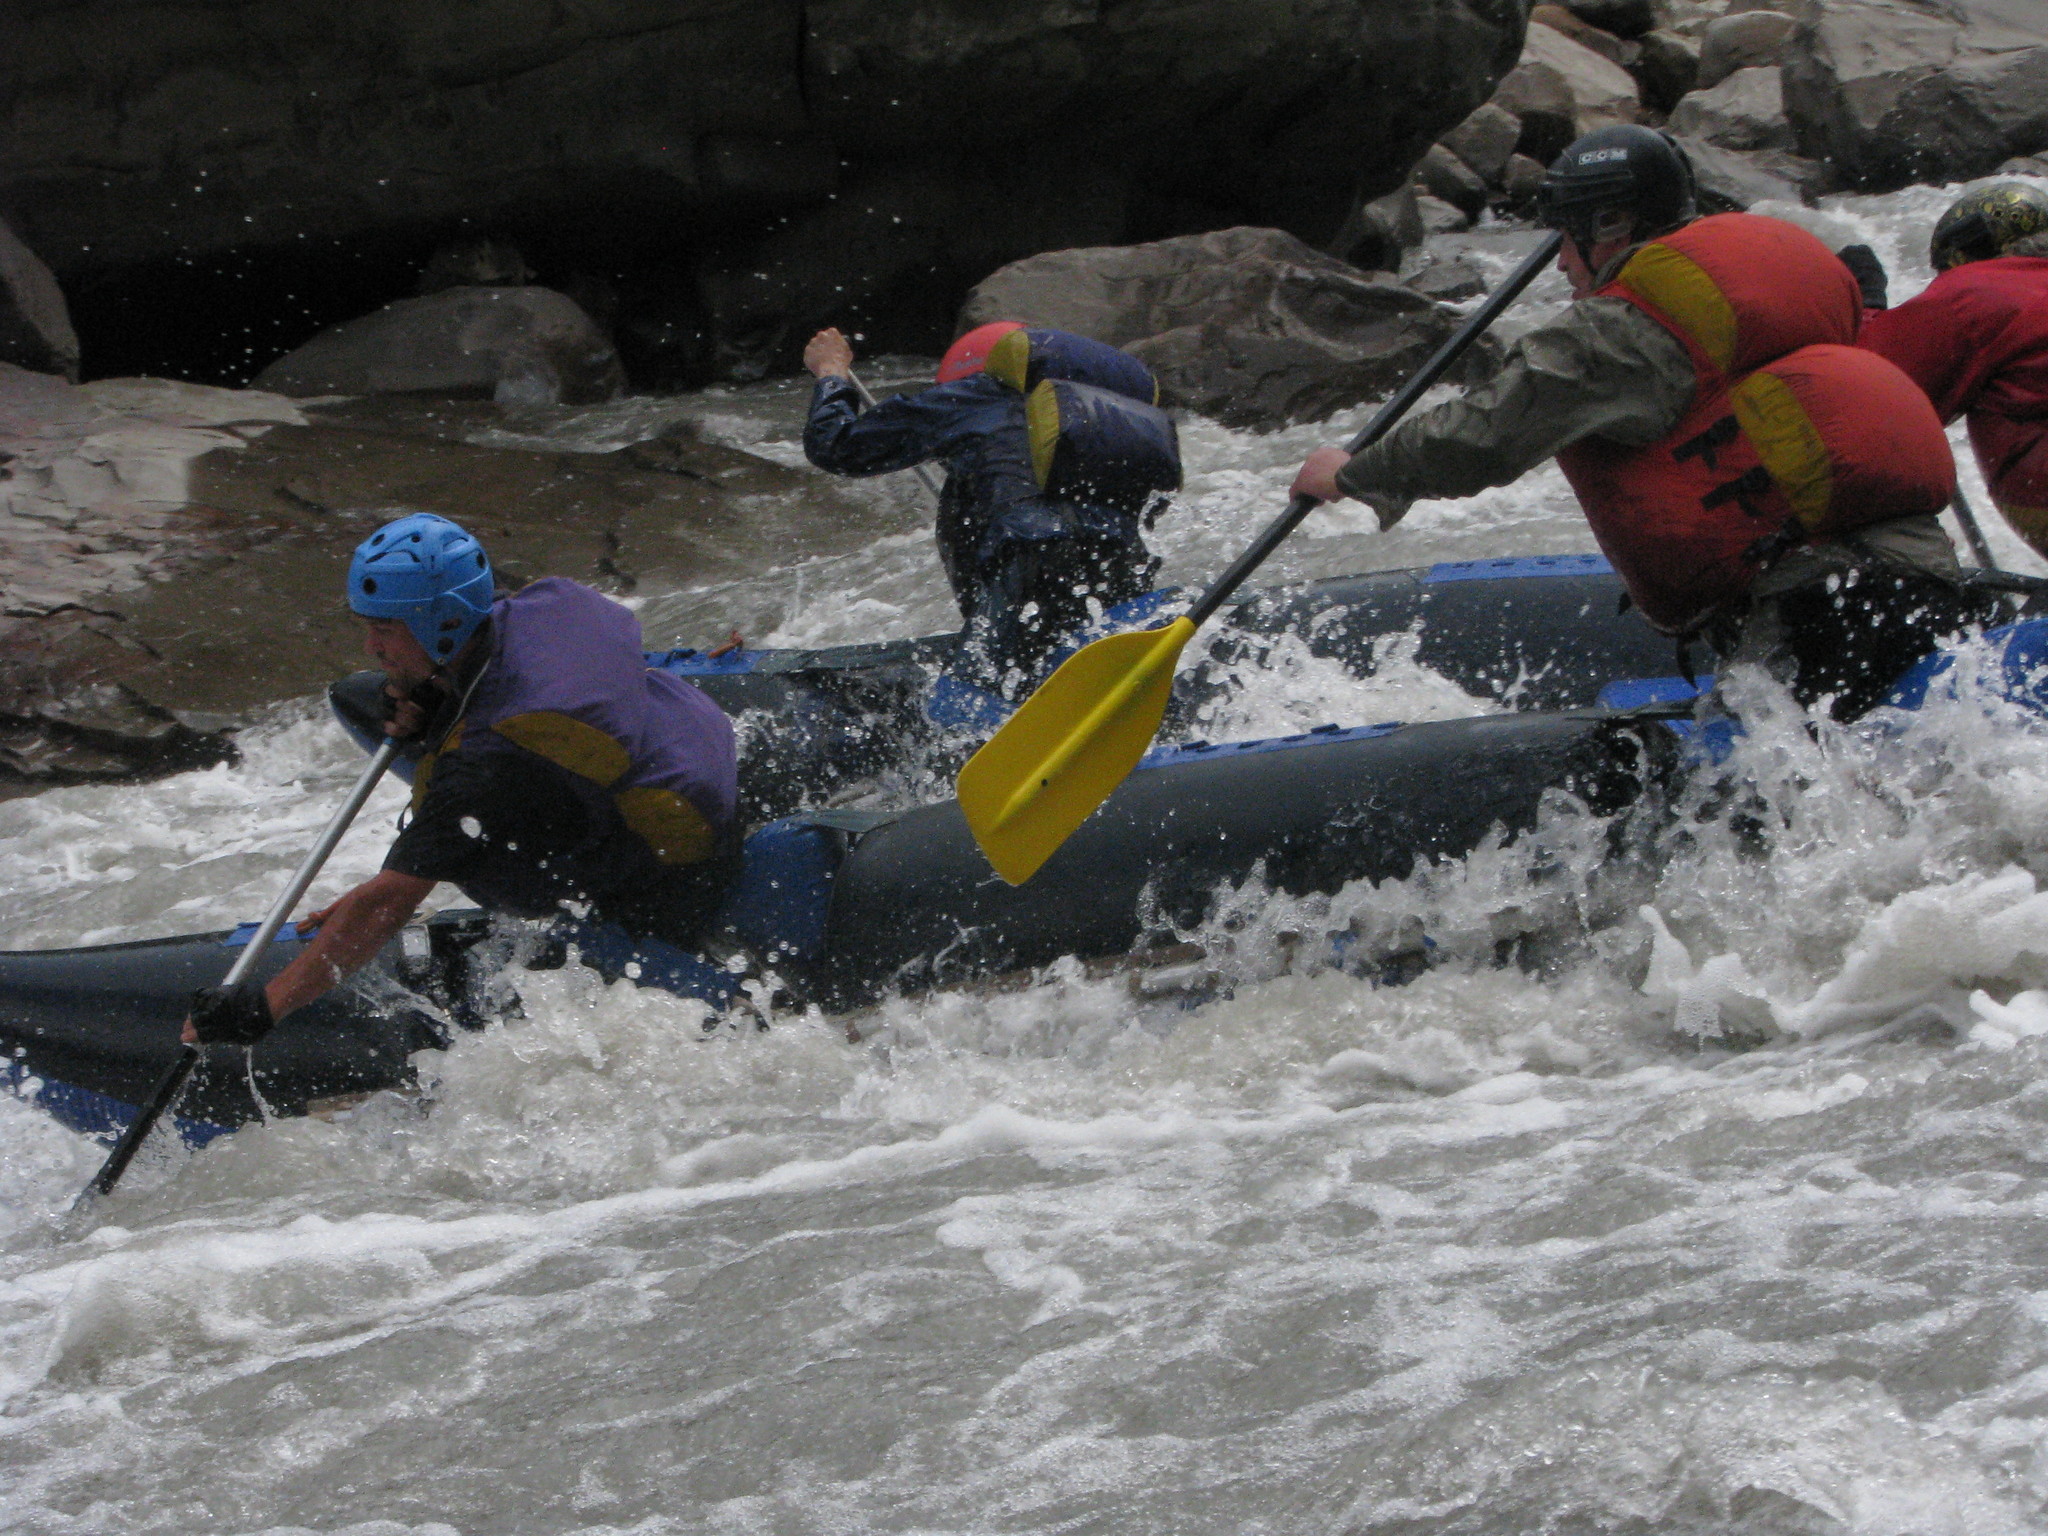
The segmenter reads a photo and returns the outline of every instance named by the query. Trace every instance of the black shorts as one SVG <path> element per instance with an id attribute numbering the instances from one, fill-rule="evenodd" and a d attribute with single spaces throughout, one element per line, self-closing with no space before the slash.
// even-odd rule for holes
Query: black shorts
<path id="1" fill-rule="evenodd" d="M 1759 660 L 1785 683 L 1801 705 L 1810 709 L 1825 699 L 1832 717 L 1846 724 L 1879 705 L 1906 669 L 1968 630 L 2005 621 L 2011 615 L 1998 596 L 1915 568 L 1875 560 L 1839 569 L 1772 596 L 1707 626 L 1706 638 L 1719 655 Z M 1759 625 L 1768 626 L 1769 635 L 1756 633 Z"/>

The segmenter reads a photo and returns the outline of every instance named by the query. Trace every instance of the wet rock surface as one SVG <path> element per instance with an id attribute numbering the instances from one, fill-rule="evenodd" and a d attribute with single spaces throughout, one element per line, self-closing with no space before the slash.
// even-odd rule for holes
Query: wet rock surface
<path id="1" fill-rule="evenodd" d="M 348 554 L 366 533 L 400 509 L 437 510 L 484 537 L 500 567 L 514 579 L 563 573 L 624 595 L 650 579 L 664 587 L 736 577 L 807 542 L 863 539 L 875 519 L 872 503 L 841 495 L 831 480 L 703 440 L 676 409 L 664 425 L 654 414 L 606 451 L 573 451 L 549 445 L 561 412 L 509 412 L 487 401 L 398 396 L 301 405 L 272 394 L 139 379 L 73 387 L 56 378 L 2 368 L 0 375 L 0 795 L 50 783 L 146 776 L 229 757 L 233 726 L 277 699 L 308 694 L 359 665 L 360 636 L 340 597 Z M 724 639 L 649 634 L 650 645 Z"/>
<path id="2" fill-rule="evenodd" d="M 574 301 L 543 286 L 459 286 L 400 301 L 323 333 L 262 370 L 254 387 L 296 397 L 401 393 L 474 394 L 516 405 L 589 404 L 618 397 L 626 381 L 614 346 Z"/>
<path id="3" fill-rule="evenodd" d="M 113 381 L 78 388 L 58 377 L 0 364 L 0 784 L 123 776 L 216 761 L 233 750 L 215 721 L 182 720 L 119 681 L 155 661 L 150 642 L 133 634 L 124 610 L 155 583 L 191 572 L 261 538 L 265 531 L 194 504 L 189 495 L 191 467 L 210 452 L 237 450 L 275 425 L 305 421 L 297 406 L 278 397 L 160 381 Z"/>
<path id="4" fill-rule="evenodd" d="M 1456 315 L 1402 284 L 1374 279 L 1274 229 L 1236 229 L 1136 246 L 1049 253 L 999 270 L 971 293 L 960 317 L 962 329 L 999 318 L 1077 331 L 1127 349 L 1153 367 L 1168 401 L 1235 426 L 1269 427 L 1319 419 L 1392 388 L 1450 333 Z"/>

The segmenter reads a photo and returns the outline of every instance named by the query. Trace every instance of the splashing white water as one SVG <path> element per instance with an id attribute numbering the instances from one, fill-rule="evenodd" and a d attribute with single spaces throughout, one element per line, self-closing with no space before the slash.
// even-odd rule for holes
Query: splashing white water
<path id="1" fill-rule="evenodd" d="M 26 1106 L 0 1099 L 1 1525 L 24 1531 L 606 1532 L 1139 1531 L 2023 1533 L 2048 1525 L 2042 1074 L 2048 1063 L 2048 765 L 2041 735 L 1967 685 L 1913 729 L 1805 727 L 1753 683 L 1732 795 L 1698 784 L 1655 856 L 1612 857 L 1612 828 L 1559 795 L 1535 835 L 1383 884 L 1295 902 L 1245 890 L 1199 935 L 1209 955 L 1176 977 L 1054 967 L 1025 986 L 890 1000 L 854 1021 L 784 1015 L 767 1032 L 703 1027 L 701 1009 L 567 969 L 530 978 L 524 1015 L 423 1059 L 424 1101 L 389 1094 L 337 1119 L 284 1121 L 139 1169 L 93 1234 L 62 1237 L 48 1223 L 97 1153 Z M 135 788 L 65 790 L 0 805 L 0 934 L 21 946 L 202 928 L 257 914 L 359 766 L 357 752 L 306 703 L 246 735 L 244 763 Z M 650 602 L 759 609 L 773 638 L 809 644 L 948 627 L 915 487 L 875 484 L 895 531 L 853 554 L 822 540 L 740 587 Z M 1472 503 L 1422 507 L 1392 536 L 1340 506 L 1311 518 L 1287 553 L 1293 575 L 1587 547 L 1561 483 L 1549 471 Z M 1478 711 L 1411 661 L 1396 637 L 1364 684 L 1281 644 L 1202 727 L 1215 736 Z M 1273 512 L 1300 453 L 1341 429 L 1247 436 L 1188 422 L 1189 490 L 1159 529 L 1173 579 L 1205 577 Z M 686 402 L 714 430 L 788 456 L 800 392 L 782 385 Z M 1896 259 L 1947 193 L 1836 201 L 1826 212 Z M 335 859 L 323 890 L 374 869 L 400 793 L 387 787 Z M 1432 962 L 1405 987 L 1372 980 L 1398 956 Z"/>

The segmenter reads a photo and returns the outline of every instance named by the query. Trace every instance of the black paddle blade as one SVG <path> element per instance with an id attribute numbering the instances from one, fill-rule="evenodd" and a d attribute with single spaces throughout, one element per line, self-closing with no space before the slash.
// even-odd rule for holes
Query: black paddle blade
<path id="1" fill-rule="evenodd" d="M 174 1103 L 201 1058 L 201 1047 L 187 1044 L 183 1047 L 178 1058 L 159 1081 L 151 1095 L 114 1147 L 98 1172 L 74 1201 L 71 1212 L 74 1216 L 90 1210 L 100 1198 L 113 1189 L 161 1117 Z"/>

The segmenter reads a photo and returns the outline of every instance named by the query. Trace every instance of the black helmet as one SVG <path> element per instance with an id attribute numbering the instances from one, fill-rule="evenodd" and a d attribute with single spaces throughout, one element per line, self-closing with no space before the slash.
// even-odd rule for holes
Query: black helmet
<path id="1" fill-rule="evenodd" d="M 1546 226 L 1564 231 L 1584 252 L 1612 234 L 1601 230 L 1614 214 L 1631 215 L 1630 233 L 1641 239 L 1664 233 L 1697 217 L 1695 172 L 1681 147 L 1666 133 L 1639 125 L 1618 125 L 1597 129 L 1578 138 L 1552 163 L 1539 186 L 1536 201 L 1537 220 Z"/>
<path id="2" fill-rule="evenodd" d="M 1933 233 L 1929 254 L 1937 272 L 2002 255 L 2021 239 L 2048 231 L 2048 195 L 2022 182 L 1998 182 L 1963 195 L 1943 214 Z"/>

